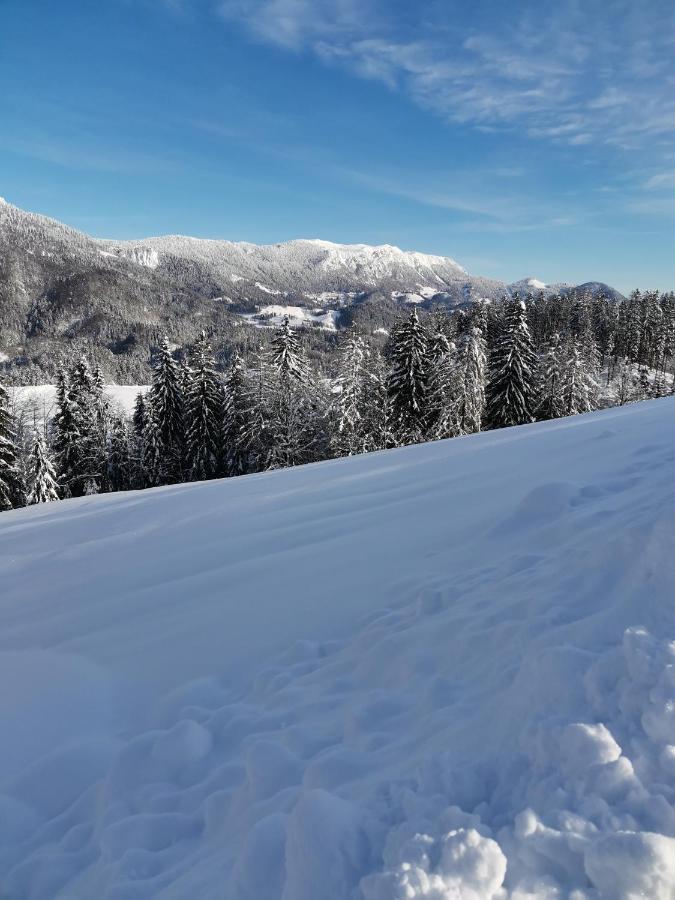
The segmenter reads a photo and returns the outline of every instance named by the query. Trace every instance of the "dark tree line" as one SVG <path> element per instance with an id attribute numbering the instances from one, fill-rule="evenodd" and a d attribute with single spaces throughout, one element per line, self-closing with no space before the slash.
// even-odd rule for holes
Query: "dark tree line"
<path id="1" fill-rule="evenodd" d="M 165 338 L 154 357 L 152 385 L 146 394 L 139 394 L 130 419 L 113 409 L 104 389 L 102 374 L 81 357 L 57 374 L 57 410 L 44 431 L 18 438 L 6 389 L 0 385 L 0 509 L 98 493 L 233 476 L 587 412 L 596 408 L 671 393 L 675 330 L 675 296 L 636 292 L 625 304 L 590 295 L 505 300 L 502 304 L 480 304 L 451 314 L 439 309 L 421 318 L 416 307 L 394 325 L 383 352 L 354 330 L 347 332 L 338 351 L 332 376 L 317 373 L 308 361 L 301 334 L 284 322 L 266 348 L 244 359 L 235 352 L 224 372 L 218 371 L 207 336 L 203 333 L 180 362 Z"/>

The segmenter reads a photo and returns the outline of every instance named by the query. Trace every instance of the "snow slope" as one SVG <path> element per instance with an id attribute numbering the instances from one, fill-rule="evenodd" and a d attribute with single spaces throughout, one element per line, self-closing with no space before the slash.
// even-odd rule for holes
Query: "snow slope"
<path id="1" fill-rule="evenodd" d="M 664 399 L 575 418 L 238 479 L 83 499 L 0 514 L 0 721 L 0 885 L 9 898 L 216 900 L 430 900 L 675 898 L 675 605 L 675 503 L 675 400 Z"/>

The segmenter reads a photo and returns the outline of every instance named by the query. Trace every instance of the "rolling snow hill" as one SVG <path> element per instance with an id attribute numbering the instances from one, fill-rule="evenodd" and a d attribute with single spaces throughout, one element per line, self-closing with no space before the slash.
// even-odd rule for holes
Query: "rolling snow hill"
<path id="1" fill-rule="evenodd" d="M 184 900 L 504 900 L 630 900 L 675 897 L 675 559 L 672 548 L 675 529 L 675 400 L 665 399 L 546 423 L 236 479 L 68 501 L 0 514 L 0 721 L 0 885 L 11 900 Z"/>
<path id="2" fill-rule="evenodd" d="M 485 298 L 496 301 L 518 289 L 521 293 L 571 291 L 572 285 L 546 286 L 532 279 L 512 285 L 470 274 L 452 258 L 407 251 L 391 246 L 345 245 L 319 240 L 296 240 L 269 246 L 172 236 L 125 242 L 94 239 L 58 222 L 0 201 L 0 363 L 32 382 L 48 380 L 61 353 L 73 347 L 93 353 L 108 379 L 123 383 L 147 380 L 149 351 L 166 332 L 179 345 L 192 342 L 203 327 L 215 336 L 216 350 L 259 340 L 252 328 L 268 317 L 270 307 L 306 310 L 306 315 L 295 315 L 294 322 L 317 332 L 332 332 L 357 320 L 371 334 L 388 327 L 406 302 L 454 307 Z M 592 289 L 621 297 L 608 286 L 593 284 Z M 322 334 L 315 337 L 320 347 Z"/>

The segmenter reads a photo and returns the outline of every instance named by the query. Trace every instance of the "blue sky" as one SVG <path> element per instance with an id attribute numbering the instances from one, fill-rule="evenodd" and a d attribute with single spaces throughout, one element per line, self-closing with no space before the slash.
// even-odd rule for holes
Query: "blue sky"
<path id="1" fill-rule="evenodd" d="M 675 289 L 675 9 L 672 0 L 562 0 L 558 2 L 417 0 L 66 0 L 0 0 L 0 195 L 19 206 L 48 214 L 97 236 L 133 238 L 169 232 L 267 243 L 308 236 L 344 242 L 384 243 L 453 256 L 474 273 L 511 281 L 531 274 L 548 281 L 605 280 L 626 291 L 633 287 Z"/>

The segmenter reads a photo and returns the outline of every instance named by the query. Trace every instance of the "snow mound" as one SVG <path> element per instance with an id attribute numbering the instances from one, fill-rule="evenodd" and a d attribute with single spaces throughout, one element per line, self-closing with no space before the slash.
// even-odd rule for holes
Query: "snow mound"
<path id="1" fill-rule="evenodd" d="M 37 900 L 105 898 L 239 900 L 623 900 L 675 897 L 675 559 L 673 555 L 675 400 L 665 399 L 585 416 L 238 479 L 69 501 L 0 515 L 0 717 L 0 871 L 7 896 Z"/>

